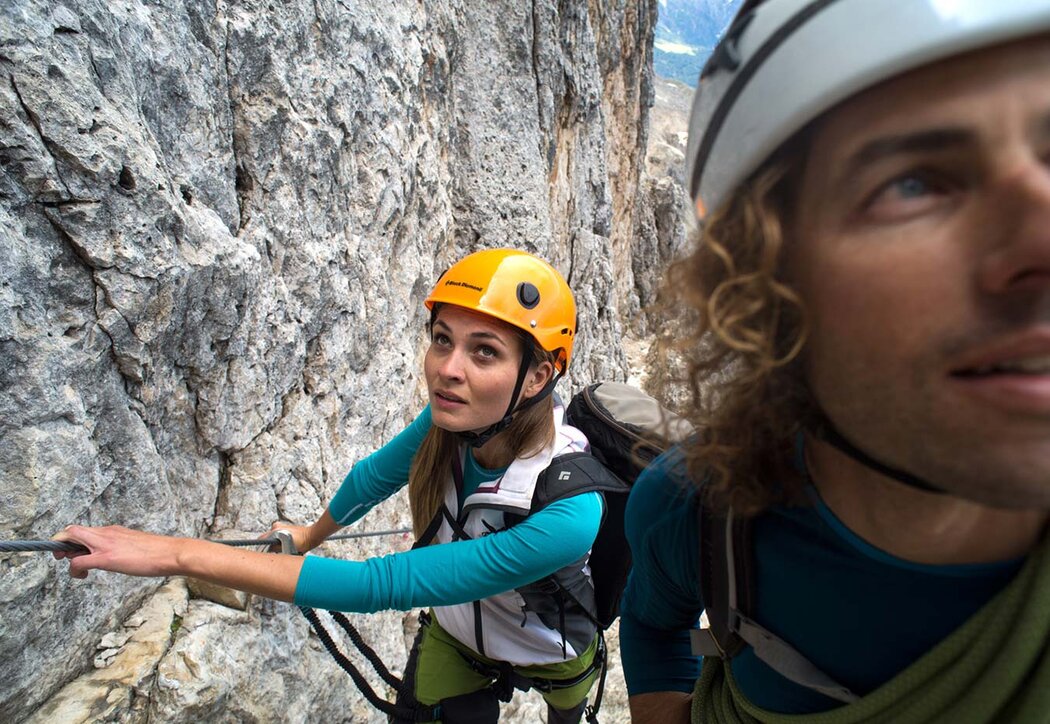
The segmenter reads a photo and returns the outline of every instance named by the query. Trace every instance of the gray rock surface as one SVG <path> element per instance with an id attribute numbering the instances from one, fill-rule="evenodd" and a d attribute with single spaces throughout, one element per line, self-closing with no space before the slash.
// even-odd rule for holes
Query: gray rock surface
<path id="1" fill-rule="evenodd" d="M 252 534 L 279 518 L 305 523 L 319 515 L 352 464 L 393 436 L 421 407 L 422 295 L 444 267 L 467 251 L 496 246 L 522 247 L 547 257 L 566 275 L 578 295 L 582 329 L 568 391 L 593 379 L 626 377 L 621 334 L 638 309 L 638 270 L 634 238 L 650 211 L 641 178 L 651 96 L 651 47 L 657 0 L 364 2 L 324 0 L 153 3 L 142 0 L 0 0 L 0 500 L 0 530 L 5 538 L 47 538 L 67 523 L 115 524 L 189 536 Z M 181 583 L 94 573 L 86 582 L 68 579 L 64 565 L 42 555 L 0 556 L 0 721 L 380 721 L 325 653 L 293 607 L 254 598 L 229 598 Z M 383 658 L 402 666 L 411 613 L 356 618 Z M 405 547 L 404 539 L 329 544 L 330 554 L 359 559 Z M 359 527 L 371 529 L 405 526 L 408 508 L 400 497 L 382 504 Z M 627 720 L 622 685 L 612 682 L 603 721 Z M 537 721 L 536 695 L 508 706 L 508 720 Z"/>
<path id="2" fill-rule="evenodd" d="M 693 89 L 678 81 L 653 77 L 654 102 L 650 116 L 650 132 L 640 184 L 646 202 L 636 217 L 637 229 L 633 239 L 631 258 L 635 295 L 643 313 L 633 319 L 632 331 L 640 338 L 647 338 L 666 331 L 669 310 L 660 308 L 659 292 L 663 281 L 662 271 L 685 250 L 687 239 L 696 226 L 695 217 L 685 189 L 684 172 L 688 125 Z M 665 366 L 662 358 L 649 359 L 647 366 L 655 373 Z"/>

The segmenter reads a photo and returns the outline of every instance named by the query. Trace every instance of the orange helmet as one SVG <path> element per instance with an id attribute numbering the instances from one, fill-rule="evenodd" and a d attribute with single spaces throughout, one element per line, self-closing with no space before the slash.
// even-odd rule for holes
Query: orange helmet
<path id="1" fill-rule="evenodd" d="M 576 308 L 572 292 L 560 274 L 550 264 L 527 252 L 509 249 L 492 249 L 474 252 L 453 265 L 440 277 L 424 303 L 432 311 L 435 304 L 452 304 L 485 314 L 505 322 L 527 333 L 544 349 L 556 356 L 556 366 L 561 373 L 565 372 L 571 358 L 576 329 Z"/>

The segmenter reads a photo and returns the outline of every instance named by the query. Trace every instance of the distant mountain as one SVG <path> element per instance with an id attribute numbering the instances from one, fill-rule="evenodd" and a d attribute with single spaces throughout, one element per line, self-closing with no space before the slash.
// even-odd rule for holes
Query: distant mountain
<path id="1" fill-rule="evenodd" d="M 720 37 L 740 6 L 742 0 L 659 0 L 659 20 L 655 32 L 654 67 L 657 76 L 679 80 L 694 88 L 702 67 Z"/>

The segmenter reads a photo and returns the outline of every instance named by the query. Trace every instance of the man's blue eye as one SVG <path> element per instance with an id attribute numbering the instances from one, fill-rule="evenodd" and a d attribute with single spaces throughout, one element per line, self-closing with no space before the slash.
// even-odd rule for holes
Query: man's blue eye
<path id="1" fill-rule="evenodd" d="M 892 186 L 902 198 L 915 198 L 929 193 L 930 189 L 928 184 L 920 178 L 915 176 L 909 176 L 893 182 Z"/>

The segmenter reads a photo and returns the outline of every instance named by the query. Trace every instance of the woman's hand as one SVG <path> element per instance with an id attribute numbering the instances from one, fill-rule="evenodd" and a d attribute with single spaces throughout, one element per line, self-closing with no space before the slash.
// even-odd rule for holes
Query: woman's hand
<path id="1" fill-rule="evenodd" d="M 177 572 L 179 552 L 186 540 L 146 533 L 118 526 L 109 526 L 96 528 L 72 525 L 53 536 L 54 540 L 78 543 L 88 548 L 90 552 L 57 552 L 53 554 L 56 559 L 69 558 L 71 577 L 82 579 L 93 569 L 112 571 L 136 576 L 167 576 Z"/>
<path id="2" fill-rule="evenodd" d="M 341 526 L 335 522 L 330 513 L 326 510 L 317 521 L 310 526 L 299 526 L 280 521 L 274 522 L 268 532 L 261 537 L 270 537 L 275 530 L 285 530 L 290 531 L 298 553 L 303 554 L 323 543 L 328 537 L 340 530 Z M 272 550 L 279 551 L 279 546 L 275 546 Z"/>
<path id="3" fill-rule="evenodd" d="M 271 537 L 274 532 L 278 530 L 283 530 L 288 531 L 291 535 L 296 548 L 296 552 L 300 554 L 304 554 L 324 541 L 314 541 L 312 534 L 312 526 L 299 526 L 281 521 L 276 521 L 272 525 L 269 531 L 261 536 L 261 538 Z M 270 547 L 271 552 L 280 552 L 281 548 L 279 544 L 275 544 Z"/>

